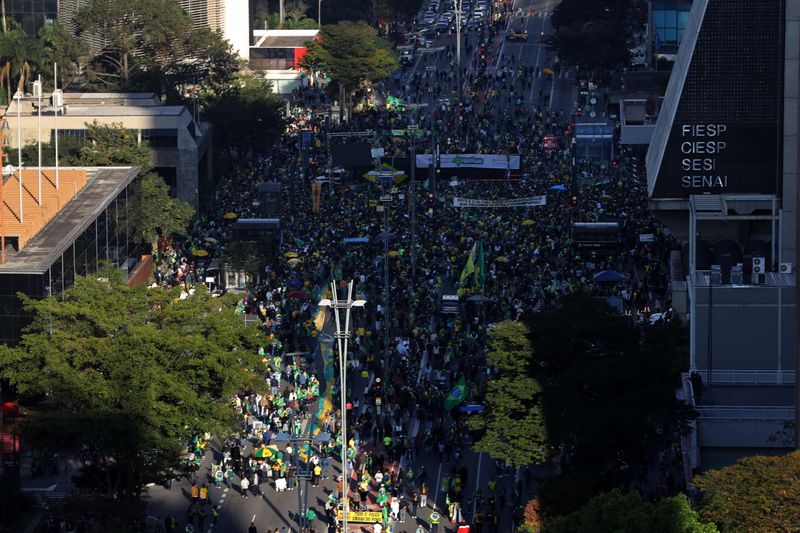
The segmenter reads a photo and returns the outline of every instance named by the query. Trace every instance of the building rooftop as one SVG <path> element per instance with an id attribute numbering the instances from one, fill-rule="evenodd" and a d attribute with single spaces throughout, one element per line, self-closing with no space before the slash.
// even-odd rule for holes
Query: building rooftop
<path id="1" fill-rule="evenodd" d="M 737 285 L 725 284 L 724 287 L 729 288 L 757 288 L 794 287 L 796 283 L 796 273 L 765 272 L 762 283 L 756 284 L 747 284 Z M 697 271 L 695 274 L 695 287 L 708 287 L 710 284 L 710 275 L 709 271 Z M 721 286 L 715 282 L 714 288 Z"/>
<path id="2" fill-rule="evenodd" d="M 139 167 L 90 167 L 83 169 L 88 171 L 86 184 L 69 203 L 60 210 L 47 225 L 18 252 L 8 254 L 5 263 L 0 265 L 0 274 L 34 274 L 44 272 L 53 262 L 103 211 L 108 204 L 133 181 L 140 171 Z M 61 167 L 67 170 L 71 167 Z"/>
<path id="3" fill-rule="evenodd" d="M 151 116 L 179 116 L 187 109 L 183 106 L 136 106 L 118 105 L 96 106 L 74 105 L 68 105 L 64 116 Z"/>
<path id="4" fill-rule="evenodd" d="M 63 101 L 68 104 L 79 102 L 85 105 L 125 105 L 148 106 L 161 105 L 162 103 L 159 97 L 154 93 L 72 93 L 67 92 L 63 93 Z"/>
<path id="5" fill-rule="evenodd" d="M 305 36 L 269 36 L 259 41 L 258 44 L 252 48 L 303 48 L 309 40 L 313 40 L 313 37 Z"/>

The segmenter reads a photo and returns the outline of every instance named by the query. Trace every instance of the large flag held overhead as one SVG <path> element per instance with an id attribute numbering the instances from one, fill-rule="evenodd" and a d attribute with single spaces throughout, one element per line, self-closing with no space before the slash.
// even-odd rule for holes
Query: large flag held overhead
<path id="1" fill-rule="evenodd" d="M 476 285 L 481 288 L 483 288 L 485 281 L 485 261 L 484 250 L 483 246 L 482 241 L 480 241 L 475 273 Z"/>
<path id="2" fill-rule="evenodd" d="M 474 243 L 469 256 L 466 264 L 461 274 L 460 279 L 460 284 L 462 288 L 464 288 L 469 277 L 473 275 L 476 271 L 477 252 L 477 248 L 478 242 Z"/>
<path id="3" fill-rule="evenodd" d="M 466 400 L 467 392 L 467 385 L 463 373 L 445 400 L 444 405 L 445 410 L 449 411 Z"/>

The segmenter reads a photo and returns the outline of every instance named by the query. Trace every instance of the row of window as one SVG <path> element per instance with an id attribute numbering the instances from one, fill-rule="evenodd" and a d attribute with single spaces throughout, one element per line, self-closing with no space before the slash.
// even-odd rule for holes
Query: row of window
<path id="1" fill-rule="evenodd" d="M 175 129 L 141 129 L 141 136 L 142 140 L 147 142 L 149 146 L 160 148 L 177 148 L 178 144 L 178 131 Z M 59 138 L 70 137 L 84 139 L 88 137 L 88 130 L 84 129 L 58 129 Z"/>
<path id="2" fill-rule="evenodd" d="M 132 267 L 131 259 L 135 260 L 137 250 L 128 231 L 127 190 L 122 192 L 62 254 L 44 274 L 24 275 L 0 274 L 0 343 L 15 343 L 19 338 L 21 328 L 29 322 L 29 317 L 23 312 L 21 303 L 16 294 L 21 292 L 33 297 L 42 297 L 53 294 L 59 294 L 73 285 L 76 277 L 96 272 L 102 262 L 108 260 L 115 266 L 120 266 L 128 262 L 128 266 Z"/>

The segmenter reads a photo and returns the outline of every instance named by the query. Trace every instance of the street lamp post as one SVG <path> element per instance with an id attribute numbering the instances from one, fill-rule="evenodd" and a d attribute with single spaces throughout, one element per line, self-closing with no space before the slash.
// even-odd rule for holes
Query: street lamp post
<path id="1" fill-rule="evenodd" d="M 347 461 L 346 453 L 348 440 L 347 435 L 346 382 L 346 373 L 348 342 L 350 337 L 350 312 L 353 307 L 362 307 L 366 304 L 365 300 L 352 300 L 353 286 L 353 280 L 349 282 L 347 288 L 347 300 L 339 300 L 336 280 L 331 283 L 331 299 L 323 299 L 319 302 L 319 306 L 332 308 L 334 315 L 336 327 L 336 332 L 334 336 L 337 340 L 337 345 L 339 358 L 340 388 L 341 430 L 342 438 L 341 451 L 342 473 L 342 500 L 343 504 L 342 529 L 346 533 L 349 508 L 347 501 L 348 484 Z M 340 314 L 341 309 L 345 310 L 344 328 L 343 329 Z"/>
<path id="2" fill-rule="evenodd" d="M 456 0 L 456 9 L 455 13 L 456 25 L 456 71 L 457 97 L 460 104 L 461 99 L 461 93 L 462 89 L 461 82 L 461 33 L 462 11 L 462 0 Z"/>
<path id="3" fill-rule="evenodd" d="M 322 0 L 318 0 L 318 28 L 321 29 L 321 8 Z"/>

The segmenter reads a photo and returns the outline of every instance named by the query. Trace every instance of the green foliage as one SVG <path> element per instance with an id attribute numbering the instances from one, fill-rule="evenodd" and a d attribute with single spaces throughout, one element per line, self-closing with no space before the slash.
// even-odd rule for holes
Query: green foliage
<path id="1" fill-rule="evenodd" d="M 323 26 L 320 40 L 310 43 L 309 52 L 314 55 L 322 71 L 338 83 L 343 85 L 347 91 L 352 91 L 359 87 L 362 82 L 371 82 L 386 78 L 398 68 L 397 59 L 388 42 L 378 36 L 374 28 L 362 21 L 360 22 L 343 22 L 333 25 Z"/>
<path id="2" fill-rule="evenodd" d="M 194 214 L 194 210 L 188 203 L 172 198 L 169 192 L 169 188 L 161 177 L 154 173 L 148 172 L 139 178 L 134 185 L 129 213 L 132 236 L 135 242 L 154 244 L 161 235 L 185 235 L 189 224 Z"/>
<path id="3" fill-rule="evenodd" d="M 80 30 L 104 39 L 107 44 L 89 63 L 88 80 L 91 85 L 107 90 L 167 92 L 177 85 L 195 83 L 203 86 L 223 82 L 239 68 L 239 62 L 228 43 L 218 34 L 206 28 L 195 29 L 190 18 L 174 0 L 90 0 L 77 11 L 76 18 Z"/>
<path id="4" fill-rule="evenodd" d="M 285 119 L 283 115 L 283 102 L 279 96 L 273 93 L 270 82 L 252 75 L 239 73 L 223 88 L 216 94 L 208 98 L 204 103 L 208 117 L 214 125 L 215 144 L 221 151 L 224 158 L 232 159 L 253 154 L 269 153 L 273 144 L 285 130 Z"/>
<path id="5" fill-rule="evenodd" d="M 646 501 L 642 501 L 638 493 L 634 492 L 623 495 L 618 489 L 595 497 L 579 510 L 569 515 L 556 519 L 545 527 L 544 533 L 714 533 L 718 531 L 714 524 L 700 522 L 697 512 L 692 509 L 686 497 L 681 495 L 660 500 L 654 504 Z"/>
<path id="6" fill-rule="evenodd" d="M 80 164 L 87 166 L 138 166 L 145 170 L 151 169 L 150 153 L 145 143 L 139 144 L 136 131 L 124 128 L 123 123 L 101 124 L 96 121 L 87 125 L 88 139 L 81 151 Z"/>
<path id="7" fill-rule="evenodd" d="M 0 70 L 0 84 L 6 84 L 6 102 L 10 102 L 13 93 L 24 87 L 31 74 L 31 69 L 40 63 L 43 57 L 43 48 L 41 42 L 34 38 L 27 36 L 22 29 L 18 28 L 0 34 Z"/>
<path id="8" fill-rule="evenodd" d="M 633 472 L 648 464 L 651 451 L 668 436 L 684 432 L 694 412 L 674 397 L 681 370 L 686 366 L 686 335 L 680 324 L 651 328 L 643 335 L 624 317 L 617 314 L 602 301 L 578 295 L 563 298 L 558 309 L 528 318 L 523 323 L 503 322 L 494 326 L 490 332 L 488 363 L 497 373 L 488 383 L 485 401 L 486 412 L 471 418 L 470 427 L 478 433 L 475 449 L 518 465 L 544 462 L 552 449 L 562 449 L 562 474 L 547 481 L 540 492 L 544 511 L 551 516 L 575 511 L 595 493 L 628 483 Z"/>
<path id="9" fill-rule="evenodd" d="M 475 450 L 485 452 L 495 458 L 500 458 L 513 465 L 523 465 L 544 462 L 547 456 L 548 444 L 541 403 L 541 388 L 537 380 L 529 376 L 529 369 L 533 356 L 526 326 L 516 322 L 501 322 L 493 327 L 490 333 L 489 350 L 487 354 L 488 365 L 496 369 L 497 375 L 488 383 L 485 401 L 486 411 L 470 419 L 470 427 L 482 435 L 475 445 Z"/>
<path id="10" fill-rule="evenodd" d="M 42 52 L 38 72 L 42 77 L 43 84 L 46 91 L 51 91 L 53 87 L 54 75 L 54 65 L 58 65 L 59 88 L 67 88 L 75 81 L 81 79 L 79 64 L 87 59 L 88 49 L 84 42 L 77 38 L 66 28 L 60 24 L 56 23 L 44 26 L 40 32 L 39 38 L 42 48 Z"/>
<path id="11" fill-rule="evenodd" d="M 122 123 L 102 124 L 95 121 L 90 124 L 86 122 L 87 134 L 86 139 L 69 136 L 59 137 L 59 164 L 63 166 L 141 166 L 144 172 L 151 168 L 150 153 L 146 144 L 139 144 L 135 130 L 125 129 Z M 55 143 L 42 143 L 42 165 L 55 165 Z M 23 161 L 30 165 L 38 160 L 38 147 L 35 143 L 24 146 L 22 150 Z M 17 150 L 10 150 L 9 155 L 13 164 L 17 164 Z"/>
<path id="12" fill-rule="evenodd" d="M 244 326 L 234 313 L 229 300 L 212 298 L 201 284 L 195 295 L 181 301 L 176 291 L 155 291 L 142 287 L 129 287 L 118 278 L 102 281 L 93 277 L 78 277 L 73 288 L 58 297 L 35 300 L 23 297 L 26 309 L 34 318 L 17 347 L 0 346 L 0 375 L 16 388 L 22 405 L 31 408 L 24 432 L 28 443 L 51 453 L 80 453 L 89 448 L 96 451 L 101 474 L 95 481 L 107 496 L 136 498 L 145 483 L 157 480 L 165 470 L 178 461 L 180 450 L 192 431 L 224 432 L 236 426 L 228 404 L 230 396 L 245 386 L 257 387 L 264 382 L 255 375 L 260 363 L 254 349 L 261 339 L 258 328 Z"/>
<path id="13" fill-rule="evenodd" d="M 80 166 L 81 150 L 85 144 L 84 139 L 71 136 L 59 137 L 59 164 L 62 166 Z M 37 144 L 27 144 L 22 149 L 22 158 L 26 165 L 29 166 L 38 164 L 38 148 Z M 55 166 L 55 143 L 42 143 L 42 166 Z M 10 150 L 8 153 L 11 164 L 18 165 L 18 150 Z"/>
<path id="14" fill-rule="evenodd" d="M 627 43 L 627 26 L 629 2 L 622 0 L 612 0 L 605 2 L 598 2 L 594 0 L 564 0 L 556 6 L 551 20 L 556 31 L 549 43 L 557 50 L 560 57 L 570 64 L 593 76 L 604 70 L 609 70 L 627 62 L 629 58 Z"/>
<path id="15" fill-rule="evenodd" d="M 542 384 L 542 405 L 551 446 L 564 446 L 564 471 L 574 477 L 572 483 L 588 489 L 563 491 L 575 495 L 615 487 L 630 480 L 631 472 L 647 464 L 653 447 L 663 443 L 664 436 L 678 434 L 687 429 L 686 421 L 694 415 L 693 411 L 674 397 L 681 369 L 686 367 L 685 334 L 680 324 L 651 328 L 642 338 L 626 318 L 618 315 L 603 302 L 580 296 L 563 299 L 560 309 L 539 315 L 528 323 L 538 364 L 532 368 Z M 550 514 L 553 504 L 561 506 L 561 512 L 576 508 L 563 505 L 570 500 L 548 494 L 548 490 L 542 490 L 543 503 Z M 583 503 L 576 499 L 572 505 Z"/>
<path id="16" fill-rule="evenodd" d="M 796 532 L 800 522 L 800 452 L 796 451 L 782 456 L 757 456 L 741 459 L 737 464 L 716 470 L 711 470 L 695 478 L 693 484 L 704 493 L 700 507 L 700 516 L 705 520 L 715 522 L 723 533 L 748 531 L 754 533 Z"/>

